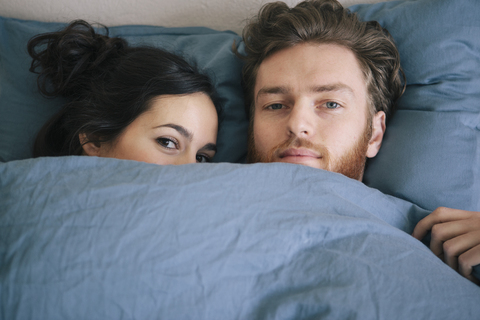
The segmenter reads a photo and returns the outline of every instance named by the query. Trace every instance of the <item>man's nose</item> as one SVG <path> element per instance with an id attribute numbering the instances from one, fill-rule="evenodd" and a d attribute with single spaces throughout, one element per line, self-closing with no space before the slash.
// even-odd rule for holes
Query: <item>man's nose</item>
<path id="1" fill-rule="evenodd" d="M 301 138 L 310 138 L 315 134 L 314 129 L 314 125 L 315 113 L 310 106 L 306 103 L 299 103 L 294 105 L 289 115 L 287 127 L 290 135 L 294 135 Z"/>

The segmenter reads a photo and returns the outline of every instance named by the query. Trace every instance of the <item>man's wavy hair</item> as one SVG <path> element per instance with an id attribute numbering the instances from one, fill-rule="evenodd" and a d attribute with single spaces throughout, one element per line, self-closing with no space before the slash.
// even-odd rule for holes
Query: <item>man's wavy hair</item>
<path id="1" fill-rule="evenodd" d="M 393 39 L 386 29 L 382 28 L 377 21 L 362 22 L 352 13 L 335 0 L 308 0 L 299 3 L 291 9 L 283 2 L 274 2 L 264 5 L 259 13 L 243 30 L 246 56 L 239 55 L 245 62 L 243 69 L 243 82 L 245 93 L 246 110 L 250 119 L 254 115 L 254 89 L 258 70 L 260 65 L 266 58 L 283 49 L 304 43 L 335 44 L 343 46 L 353 51 L 358 60 L 366 80 L 369 95 L 370 115 L 383 110 L 388 118 L 391 114 L 397 101 L 405 90 L 405 76 L 401 68 L 399 54 Z"/>

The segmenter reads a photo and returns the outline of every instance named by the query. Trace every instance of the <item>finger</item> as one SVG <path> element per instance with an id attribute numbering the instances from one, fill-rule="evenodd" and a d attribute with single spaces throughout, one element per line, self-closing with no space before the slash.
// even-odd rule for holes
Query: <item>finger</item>
<path id="1" fill-rule="evenodd" d="M 427 233 L 431 228 L 427 222 L 424 220 L 427 218 L 423 218 L 425 219 L 420 220 L 415 227 L 412 233 L 412 236 L 418 240 L 422 240 L 426 235 Z"/>
<path id="2" fill-rule="evenodd" d="M 462 238 L 463 242 L 458 242 L 450 243 L 452 250 L 464 250 L 462 252 L 477 244 L 474 235 L 480 231 L 480 218 L 474 217 L 475 218 L 454 221 L 437 224 L 432 227 L 431 232 L 431 237 L 430 248 L 434 254 L 439 255 L 445 250 L 445 242 L 465 234 L 472 233 L 471 238 Z M 463 244 L 464 248 L 458 248 Z M 470 241 L 467 243 L 464 241 Z"/>
<path id="3" fill-rule="evenodd" d="M 477 245 L 459 256 L 458 260 L 459 268 L 459 273 L 476 284 L 480 285 L 480 279 L 478 279 L 472 275 L 472 271 L 473 271 L 472 267 L 476 265 L 480 264 L 480 245 Z"/>
<path id="4" fill-rule="evenodd" d="M 412 235 L 419 240 L 423 239 L 427 232 L 431 230 L 434 225 L 441 223 L 449 222 L 455 220 L 459 220 L 466 219 L 472 216 L 473 212 L 469 211 L 447 208 L 443 207 L 439 207 L 430 214 L 423 219 L 419 221 L 414 229 Z"/>
<path id="5" fill-rule="evenodd" d="M 438 255 L 438 258 L 444 262 L 445 262 L 445 260 L 443 252 L 442 253 Z"/>
<path id="6" fill-rule="evenodd" d="M 453 238 L 457 237 L 470 231 L 468 224 L 469 223 L 465 224 L 464 219 L 459 221 L 447 222 L 434 225 L 431 229 L 431 235 L 430 248 L 433 253 L 438 256 L 444 252 L 444 243 L 449 240 Z M 464 229 L 467 228 L 467 230 Z"/>
<path id="7" fill-rule="evenodd" d="M 476 230 L 478 231 L 469 232 L 444 242 L 443 246 L 444 258 L 445 263 L 446 263 L 455 270 L 459 270 L 459 257 L 465 254 L 470 250 L 475 247 L 480 246 L 480 230 Z M 465 264 L 477 262 L 474 260 L 475 256 L 468 255 L 461 259 L 468 259 L 463 262 L 465 267 Z M 470 267 L 473 265 L 471 264 Z"/>
<path id="8" fill-rule="evenodd" d="M 468 276 L 466 278 L 474 283 L 478 285 L 480 285 L 480 280 L 479 280 L 475 277 L 472 275 Z"/>

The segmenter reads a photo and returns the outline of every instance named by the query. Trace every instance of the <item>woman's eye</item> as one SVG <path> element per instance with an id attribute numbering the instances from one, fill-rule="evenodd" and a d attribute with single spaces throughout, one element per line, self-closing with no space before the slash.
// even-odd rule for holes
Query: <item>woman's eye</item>
<path id="1" fill-rule="evenodd" d="M 167 138 L 156 138 L 157 142 L 162 146 L 168 149 L 177 149 L 177 143 L 171 139 Z"/>
<path id="2" fill-rule="evenodd" d="M 330 101 L 326 103 L 326 107 L 329 109 L 335 109 L 340 106 L 339 105 L 339 104 L 335 102 L 331 101 Z"/>
<path id="3" fill-rule="evenodd" d="M 197 163 L 204 163 L 211 162 L 211 158 L 205 155 L 196 155 L 196 159 Z"/>
<path id="4" fill-rule="evenodd" d="M 271 104 L 273 105 L 269 105 L 267 108 L 271 110 L 279 110 L 283 108 L 284 106 L 281 104 Z"/>

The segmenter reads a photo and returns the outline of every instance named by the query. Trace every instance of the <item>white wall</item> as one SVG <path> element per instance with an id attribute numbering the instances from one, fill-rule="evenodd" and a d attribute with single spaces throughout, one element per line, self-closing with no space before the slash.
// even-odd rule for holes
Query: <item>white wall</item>
<path id="1" fill-rule="evenodd" d="M 109 26 L 129 24 L 138 24 L 157 25 L 169 27 L 198 26 L 204 26 L 219 30 L 232 30 L 240 34 L 247 19 L 256 13 L 262 4 L 269 2 L 269 0 L 0 0 L 0 16 L 30 20 L 66 22 L 76 19 L 84 19 L 90 22 L 98 22 Z M 380 0 L 339 0 L 343 5 L 347 6 L 357 3 L 367 3 L 380 2 Z M 284 0 L 287 4 L 292 5 L 300 0 Z"/>

